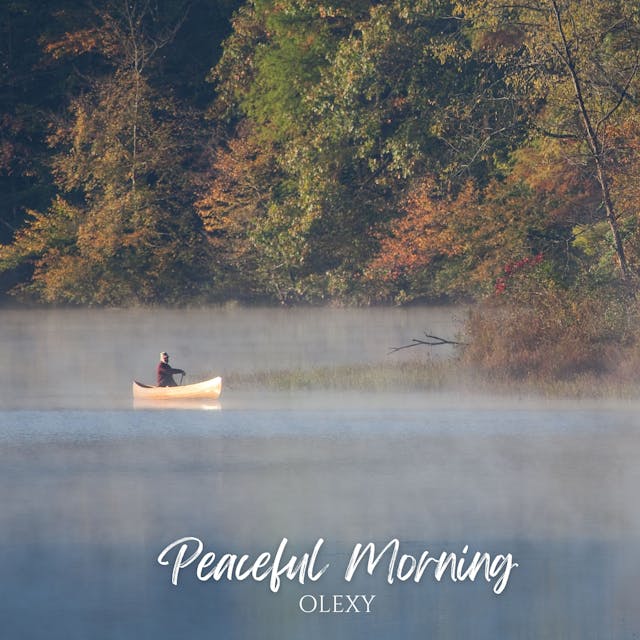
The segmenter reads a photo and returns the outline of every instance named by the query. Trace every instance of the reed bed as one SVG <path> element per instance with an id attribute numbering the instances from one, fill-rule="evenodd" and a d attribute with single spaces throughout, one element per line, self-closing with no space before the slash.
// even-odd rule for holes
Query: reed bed
<path id="1" fill-rule="evenodd" d="M 504 376 L 490 375 L 472 370 L 458 359 L 442 360 L 425 359 L 406 362 L 387 362 L 274 370 L 263 370 L 246 373 L 228 373 L 225 378 L 226 387 L 239 390 L 298 391 L 322 391 L 387 392 L 391 391 L 431 392 L 464 391 L 496 396 L 559 397 L 579 399 L 586 398 L 640 399 L 640 383 L 628 380 L 621 380 L 614 376 L 600 376 L 593 374 L 583 374 L 560 380 L 535 378 L 510 380 Z"/>

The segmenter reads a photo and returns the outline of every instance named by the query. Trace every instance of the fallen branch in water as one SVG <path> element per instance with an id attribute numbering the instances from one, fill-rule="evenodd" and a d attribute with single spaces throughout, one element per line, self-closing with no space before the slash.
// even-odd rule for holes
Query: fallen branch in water
<path id="1" fill-rule="evenodd" d="M 469 343 L 450 340 L 433 335 L 425 333 L 425 339 L 412 338 L 411 343 L 397 347 L 392 347 L 390 353 L 392 353 L 409 348 L 422 345 L 430 346 L 451 345 L 464 346 Z"/>

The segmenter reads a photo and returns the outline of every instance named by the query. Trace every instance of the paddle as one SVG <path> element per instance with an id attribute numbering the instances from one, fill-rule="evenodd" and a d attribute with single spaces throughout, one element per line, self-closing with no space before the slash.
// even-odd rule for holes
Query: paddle
<path id="1" fill-rule="evenodd" d="M 185 374 L 183 372 L 181 375 L 180 381 L 178 386 L 182 386 L 183 379 Z"/>

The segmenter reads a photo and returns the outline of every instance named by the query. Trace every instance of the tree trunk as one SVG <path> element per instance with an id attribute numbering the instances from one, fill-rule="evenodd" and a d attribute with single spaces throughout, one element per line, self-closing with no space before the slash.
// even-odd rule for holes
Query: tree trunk
<path id="1" fill-rule="evenodd" d="M 622 278 L 627 280 L 628 274 L 628 267 L 614 205 L 610 193 L 609 178 L 607 174 L 602 144 L 598 135 L 591 122 L 589 111 L 585 103 L 581 83 L 577 73 L 576 66 L 565 33 L 557 0 L 551 0 L 552 5 L 558 31 L 562 41 L 562 50 L 560 54 L 570 74 L 580 114 L 584 127 L 586 140 L 589 146 L 591 154 L 596 166 L 597 176 L 600 187 L 607 220 L 612 233 L 614 246 Z"/>
<path id="2" fill-rule="evenodd" d="M 619 228 L 613 202 L 610 195 L 609 186 L 609 180 L 600 158 L 596 156 L 595 160 L 597 169 L 598 179 L 601 189 L 607 220 L 612 233 L 614 245 L 621 273 L 623 279 L 627 279 L 628 275 L 628 267 Z"/>

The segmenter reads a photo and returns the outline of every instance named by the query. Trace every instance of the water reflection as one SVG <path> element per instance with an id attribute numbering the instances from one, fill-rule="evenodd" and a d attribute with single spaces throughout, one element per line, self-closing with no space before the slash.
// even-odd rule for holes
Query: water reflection
<path id="1" fill-rule="evenodd" d="M 155 411 L 170 410 L 182 410 L 219 411 L 222 407 L 221 402 L 216 400 L 190 399 L 150 400 L 135 398 L 133 400 L 133 408 L 137 410 L 151 410 Z"/>

